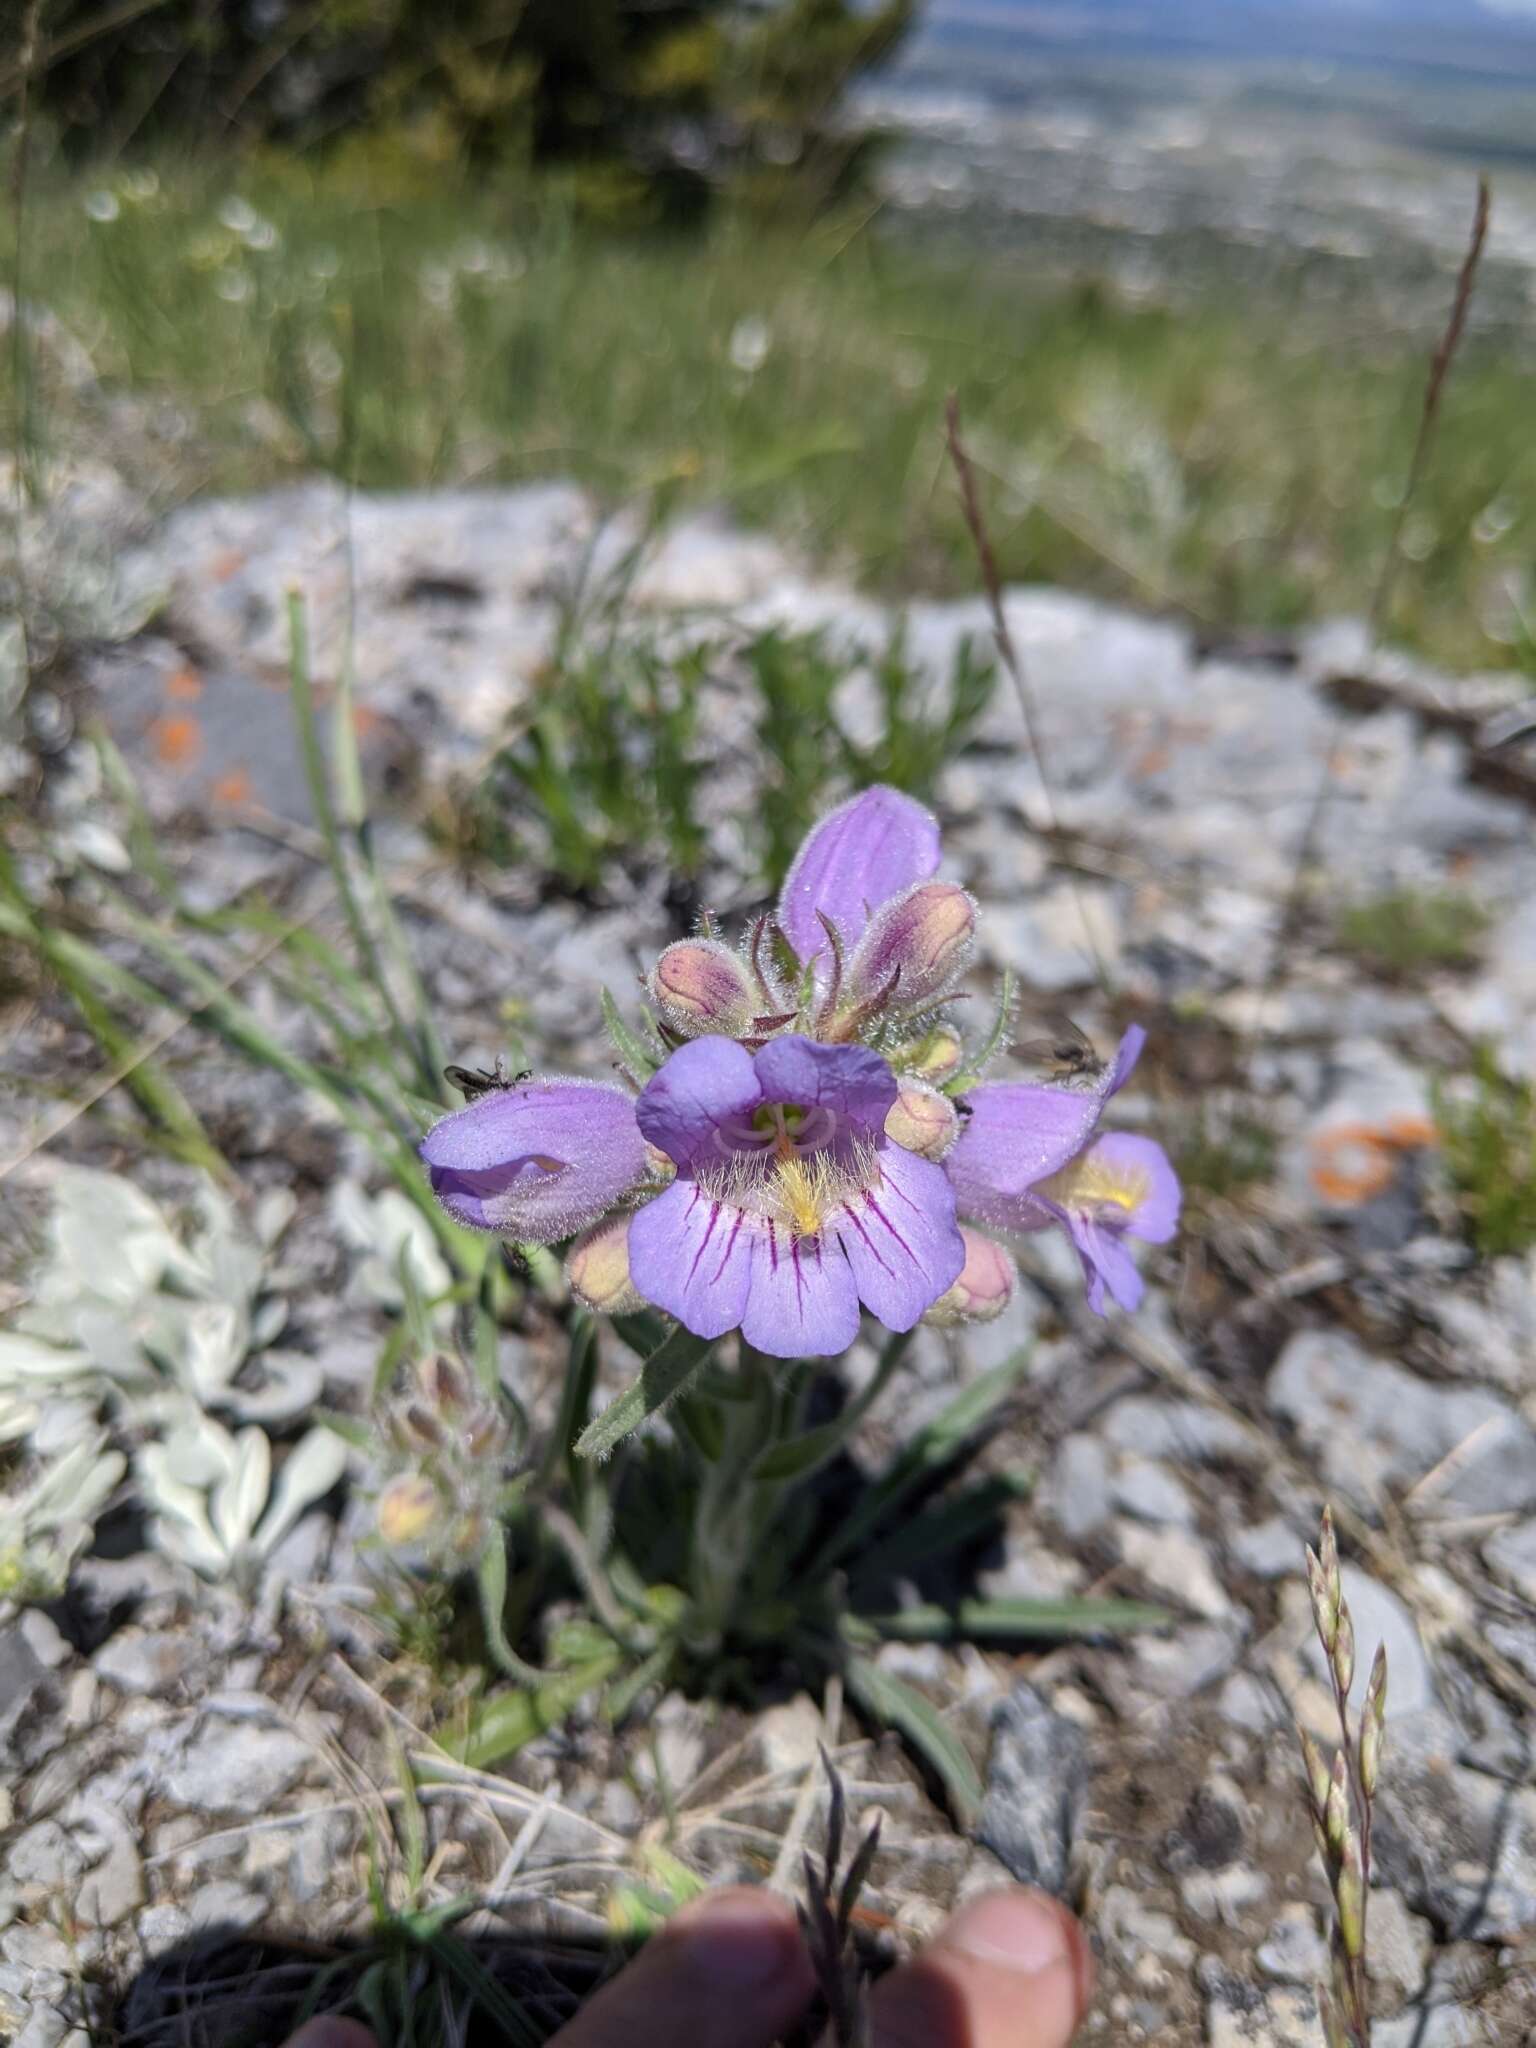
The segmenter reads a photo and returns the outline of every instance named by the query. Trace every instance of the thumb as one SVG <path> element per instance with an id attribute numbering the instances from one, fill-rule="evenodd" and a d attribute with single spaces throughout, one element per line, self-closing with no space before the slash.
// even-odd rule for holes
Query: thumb
<path id="1" fill-rule="evenodd" d="M 961 1908 L 922 1953 L 883 1979 L 870 1997 L 875 2048 L 1066 2048 L 1086 2011 L 1091 1993 L 1092 1967 L 1085 1937 L 1077 1921 L 1061 1904 L 1042 1893 L 1017 1888 L 980 1895 Z"/>

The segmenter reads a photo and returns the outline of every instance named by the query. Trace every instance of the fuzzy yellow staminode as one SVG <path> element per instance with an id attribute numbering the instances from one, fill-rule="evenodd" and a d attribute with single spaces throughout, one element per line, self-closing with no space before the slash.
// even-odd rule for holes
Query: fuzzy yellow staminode
<path id="1" fill-rule="evenodd" d="M 771 1186 L 777 1210 L 796 1239 L 818 1237 L 831 1211 L 841 1203 L 848 1191 L 845 1178 L 824 1154 L 805 1158 L 793 1155 L 779 1159 L 773 1171 Z"/>
<path id="2" fill-rule="evenodd" d="M 1073 1209 L 1117 1208 L 1133 1216 L 1149 1194 L 1150 1182 L 1146 1172 L 1115 1165 L 1090 1153 L 1041 1184 L 1038 1191 Z"/>

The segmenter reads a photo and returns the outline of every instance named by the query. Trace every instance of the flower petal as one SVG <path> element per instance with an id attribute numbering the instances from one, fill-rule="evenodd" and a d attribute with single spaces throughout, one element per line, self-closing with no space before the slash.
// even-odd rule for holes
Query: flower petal
<path id="1" fill-rule="evenodd" d="M 911 1329 L 931 1304 L 953 1284 L 965 1264 L 965 1246 L 955 1222 L 955 1199 L 942 1167 L 888 1144 L 879 1151 L 880 1179 L 870 1190 L 849 1197 L 830 1226 L 843 1248 L 865 1306 L 891 1331 Z"/>
<path id="2" fill-rule="evenodd" d="M 971 1112 L 944 1164 L 961 1213 L 1007 1228 L 1039 1228 L 1041 1220 L 1027 1199 L 1027 1189 L 1063 1167 L 1089 1140 L 1100 1118 L 1103 1097 L 1099 1089 L 1006 1082 L 980 1086 L 963 1099 Z"/>
<path id="3" fill-rule="evenodd" d="M 847 1350 L 857 1335 L 860 1317 L 858 1289 L 853 1271 L 836 1242 L 825 1239 L 795 1239 L 768 1221 L 757 1225 L 758 1239 L 742 1333 L 748 1343 L 768 1356 L 787 1358 L 837 1355 Z"/>
<path id="4" fill-rule="evenodd" d="M 744 1211 L 710 1197 L 696 1183 L 680 1180 L 638 1211 L 630 1222 L 628 1242 L 630 1278 L 648 1302 L 674 1316 L 697 1336 L 713 1339 L 740 1325 L 746 1307 L 758 1242 Z"/>
<path id="5" fill-rule="evenodd" d="M 671 1055 L 644 1088 L 634 1109 L 641 1134 L 685 1169 L 700 1157 L 713 1158 L 712 1140 L 721 1121 L 750 1114 L 763 1100 L 751 1053 L 736 1042 L 719 1035 L 708 1035 L 684 1045 Z"/>
<path id="6" fill-rule="evenodd" d="M 534 1243 L 549 1243 L 574 1234 L 602 1214 L 641 1178 L 647 1162 L 632 1097 L 613 1086 L 572 1078 L 495 1089 L 437 1121 L 419 1147 L 435 1194 L 458 1223 Z"/>
<path id="7" fill-rule="evenodd" d="M 1105 1315 L 1104 1299 L 1106 1287 L 1122 1310 L 1135 1311 L 1144 1295 L 1145 1283 L 1118 1231 L 1083 1215 L 1069 1212 L 1063 1217 L 1083 1265 L 1088 1307 L 1094 1314 Z"/>
<path id="8" fill-rule="evenodd" d="M 756 1054 L 756 1074 L 763 1102 L 824 1107 L 876 1139 L 883 1130 L 885 1118 L 897 1099 L 897 1082 L 882 1056 L 864 1046 L 823 1044 L 798 1034 L 771 1040 Z"/>
<path id="9" fill-rule="evenodd" d="M 1142 1190 L 1123 1223 L 1115 1226 L 1148 1242 L 1168 1242 L 1176 1234 L 1181 1204 L 1181 1190 L 1178 1177 L 1163 1147 L 1151 1139 L 1133 1133 L 1113 1132 L 1100 1137 L 1090 1149 L 1089 1161 L 1126 1185 Z"/>
<path id="10" fill-rule="evenodd" d="M 803 964 L 829 951 L 820 915 L 832 919 L 849 948 L 857 941 L 875 907 L 913 884 L 928 879 L 938 868 L 940 852 L 939 828 L 930 813 L 912 799 L 888 787 L 876 786 L 836 808 L 813 829 L 797 852 L 781 892 L 778 921 Z"/>
<path id="11" fill-rule="evenodd" d="M 1106 1100 L 1121 1090 L 1129 1078 L 1139 1059 L 1146 1042 L 1147 1034 L 1144 1028 L 1136 1023 L 1126 1027 L 1109 1071 L 1101 1084 L 1102 1099 Z"/>

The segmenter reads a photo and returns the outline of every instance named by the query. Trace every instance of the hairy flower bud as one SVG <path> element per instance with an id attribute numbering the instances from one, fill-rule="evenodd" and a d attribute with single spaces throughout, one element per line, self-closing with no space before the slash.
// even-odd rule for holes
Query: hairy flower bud
<path id="1" fill-rule="evenodd" d="M 629 1216 L 622 1216 L 594 1226 L 573 1245 L 566 1260 L 566 1278 L 575 1297 L 587 1307 L 606 1314 L 631 1313 L 646 1305 L 631 1281 L 628 1252 Z"/>
<path id="2" fill-rule="evenodd" d="M 420 1541 L 431 1529 L 438 1518 L 440 1503 L 436 1488 L 423 1476 L 406 1474 L 391 1480 L 380 1493 L 376 1506 L 376 1521 L 381 1538 L 392 1547 L 407 1547 Z"/>
<path id="3" fill-rule="evenodd" d="M 930 1083 L 941 1083 L 959 1070 L 964 1053 L 964 1043 L 959 1033 L 947 1024 L 937 1024 L 916 1041 L 891 1055 L 892 1065 Z"/>
<path id="4" fill-rule="evenodd" d="M 417 1379 L 424 1401 L 432 1408 L 446 1415 L 451 1415 L 466 1408 L 474 1398 L 475 1390 L 468 1374 L 459 1363 L 441 1353 L 434 1353 L 417 1367 Z"/>
<path id="5" fill-rule="evenodd" d="M 857 1003 L 878 996 L 896 978 L 895 999 L 905 1004 L 941 995 L 964 965 L 975 931 L 975 906 L 965 891 L 953 884 L 927 880 L 880 906 L 860 939 L 849 966 L 848 995 Z"/>
<path id="6" fill-rule="evenodd" d="M 933 1303 L 922 1319 L 925 1324 L 943 1328 L 996 1319 L 1007 1308 L 1015 1288 L 1015 1271 L 1012 1259 L 1000 1245 L 963 1225 L 960 1232 L 965 1249 L 965 1264 L 953 1285 Z"/>
<path id="7" fill-rule="evenodd" d="M 924 1082 L 902 1078 L 898 1083 L 898 1097 L 887 1115 L 884 1128 L 886 1136 L 907 1150 L 929 1159 L 941 1159 L 950 1148 L 958 1134 L 959 1116 L 952 1101 Z"/>
<path id="8" fill-rule="evenodd" d="M 651 977 L 652 996 L 667 1019 L 681 1030 L 693 1033 L 718 1032 L 732 1037 L 746 1032 L 756 1006 L 752 980 L 743 961 L 718 940 L 692 939 L 672 944 L 662 952 Z"/>

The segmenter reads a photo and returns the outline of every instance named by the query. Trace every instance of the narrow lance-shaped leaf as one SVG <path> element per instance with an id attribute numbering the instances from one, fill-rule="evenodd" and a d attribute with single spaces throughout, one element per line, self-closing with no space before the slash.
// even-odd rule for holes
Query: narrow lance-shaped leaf
<path id="1" fill-rule="evenodd" d="M 926 1480 L 949 1464 L 998 1407 L 1007 1399 L 1027 1366 L 1028 1354 L 1022 1352 L 986 1372 L 954 1400 L 896 1456 L 833 1533 L 809 1569 L 812 1575 L 825 1570 L 859 1547 L 872 1530 Z"/>
<path id="2" fill-rule="evenodd" d="M 697 1373 L 710 1355 L 714 1341 L 698 1338 L 679 1324 L 645 1363 L 637 1380 L 591 1422 L 575 1444 L 578 1456 L 588 1459 L 604 1459 L 649 1416 L 658 1413 Z"/>
<path id="3" fill-rule="evenodd" d="M 971 1757 L 925 1696 L 862 1656 L 846 1656 L 842 1669 L 850 1693 L 872 1716 L 906 1736 L 931 1765 L 943 1783 L 963 1827 L 972 1827 L 980 1813 L 983 1786 Z"/>

